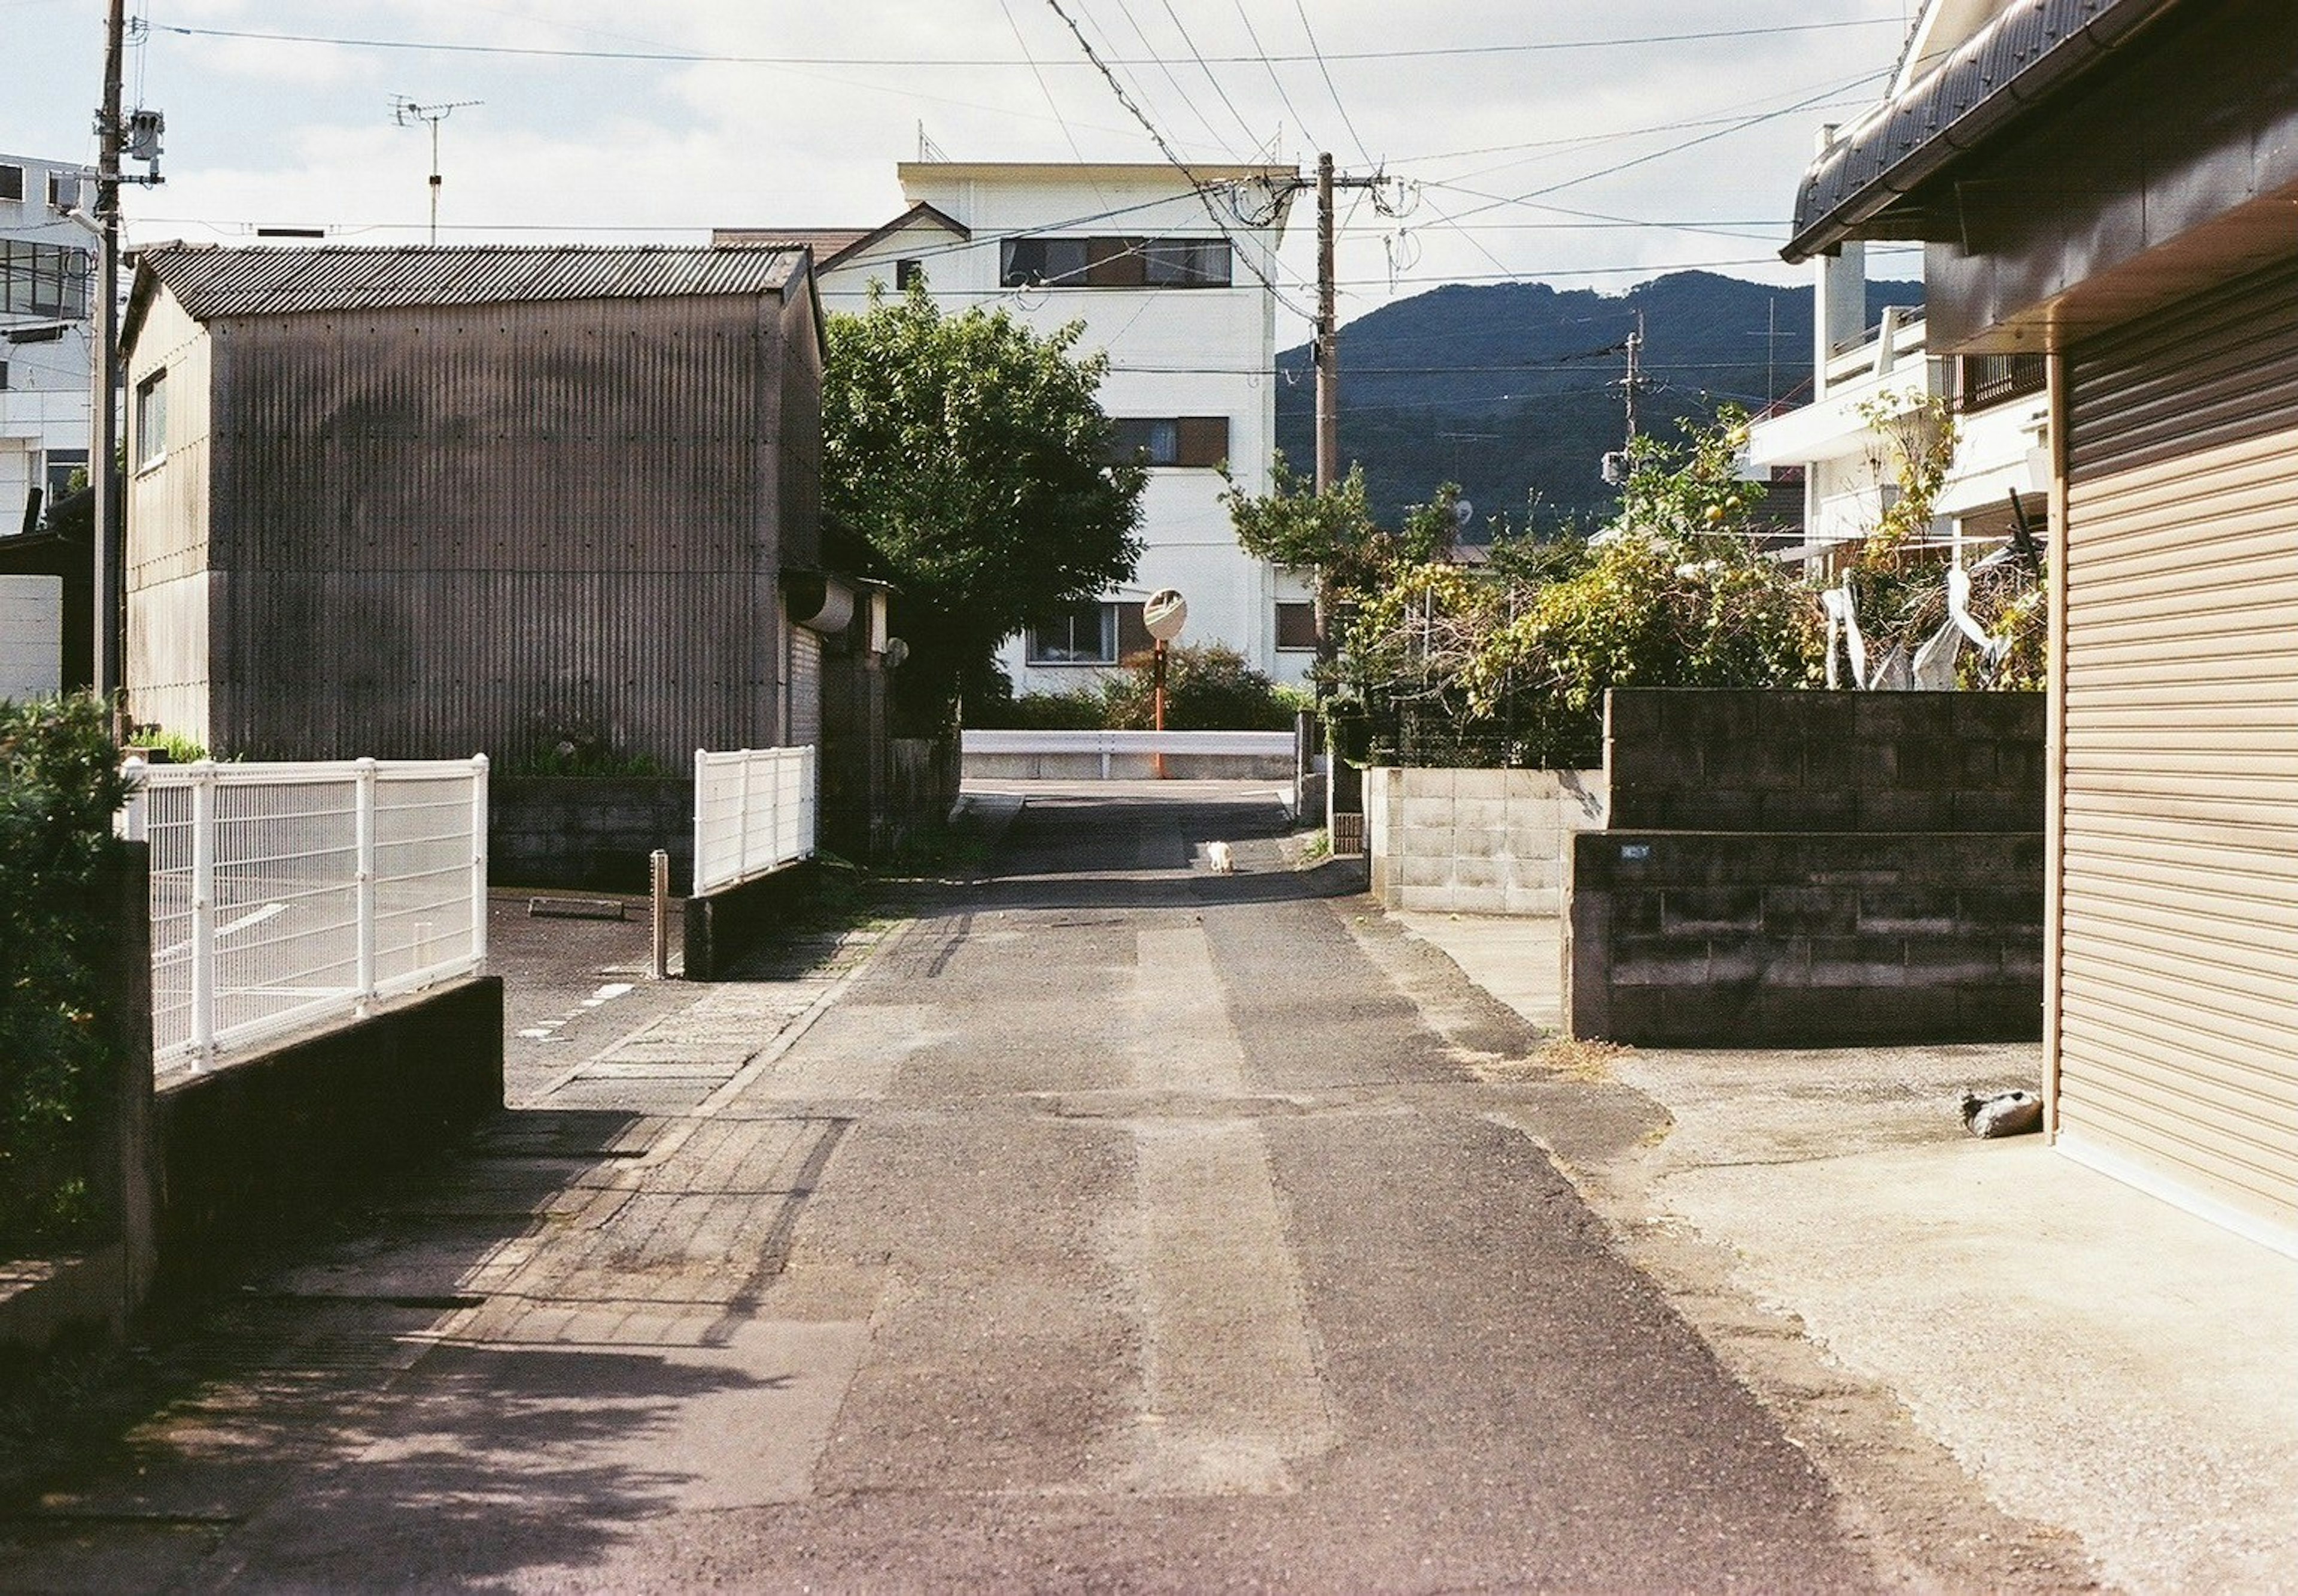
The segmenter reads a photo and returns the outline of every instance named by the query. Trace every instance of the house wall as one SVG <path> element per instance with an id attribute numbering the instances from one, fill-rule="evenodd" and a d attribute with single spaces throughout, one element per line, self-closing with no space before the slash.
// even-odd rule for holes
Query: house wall
<path id="1" fill-rule="evenodd" d="M 185 383 L 170 395 L 170 459 L 132 488 L 130 578 L 139 613 L 130 679 L 145 719 L 207 691 L 205 740 L 222 754 L 280 757 L 524 756 L 569 740 L 682 768 L 696 748 L 767 747 L 782 739 L 785 628 L 777 579 L 786 542 L 814 552 L 814 370 L 784 371 L 791 320 L 777 300 L 723 295 L 219 318 L 182 349 L 212 360 L 213 445 Z M 131 379 L 169 358 L 177 317 L 163 289 L 136 343 Z M 785 425 L 807 437 L 794 484 L 782 482 Z M 203 603 L 210 613 L 203 673 L 197 621 Z"/>
<path id="2" fill-rule="evenodd" d="M 150 308 L 128 368 L 126 425 L 120 434 L 129 451 L 126 484 L 127 679 L 132 715 L 215 749 L 210 690 L 213 680 L 212 595 L 227 578 L 214 572 L 211 544 L 214 351 L 208 335 L 164 294 Z M 139 467 L 135 457 L 140 387 L 156 372 L 163 372 L 167 390 L 166 451 L 157 462 Z M 313 652 L 327 653 L 328 645 L 298 640 Z"/>
<path id="3" fill-rule="evenodd" d="M 1370 893 L 1392 908 L 1494 914 L 1555 916 L 1562 910 L 1563 855 L 1574 832 L 1604 825 L 1607 788 L 1603 771 L 1469 770 L 1375 767 L 1365 771 L 1364 806 Z"/>
<path id="4" fill-rule="evenodd" d="M 961 164 L 905 163 L 901 170 L 906 197 L 933 205 L 972 229 L 970 244 L 938 227 L 916 226 L 864 252 L 822 278 L 825 311 L 862 310 L 872 279 L 890 286 L 898 260 L 922 259 L 931 294 L 943 308 L 1003 307 L 1042 333 L 1083 319 L 1082 352 L 1106 351 L 1112 364 L 1101 393 L 1104 410 L 1120 418 L 1216 415 L 1228 417 L 1231 471 L 1257 492 L 1270 483 L 1275 447 L 1275 299 L 1253 275 L 1252 261 L 1272 274 L 1279 227 L 1248 228 L 1229 215 L 1229 230 L 1240 242 L 1229 289 L 1002 288 L 1002 242 L 1013 235 L 1218 236 L 1203 203 L 1163 169 L 1026 167 L 1004 170 Z M 1313 655 L 1275 648 L 1275 603 L 1309 598 L 1304 582 L 1248 557 L 1238 548 L 1219 497 L 1225 484 L 1211 467 L 1152 467 L 1141 505 L 1145 551 L 1133 583 L 1105 596 L 1137 601 L 1163 586 L 1181 590 L 1191 606 L 1184 643 L 1222 642 L 1279 681 L 1302 681 Z M 1029 664 L 1018 637 L 1000 657 L 1020 691 L 1059 691 L 1091 682 L 1105 673 L 1091 666 Z"/>
<path id="5" fill-rule="evenodd" d="M 22 699 L 55 694 L 62 687 L 63 579 L 59 575 L 0 575 L 0 699 Z"/>
<path id="6" fill-rule="evenodd" d="M 23 525 L 28 491 L 38 486 L 48 501 L 48 467 L 58 451 L 70 451 L 84 464 L 89 445 L 94 344 L 91 327 L 84 320 L 54 341 L 18 343 L 0 337 L 0 365 L 6 368 L 5 382 L 0 382 L 0 539 L 16 533 Z M 81 252 L 88 273 L 93 274 L 95 240 L 50 202 L 50 175 L 69 174 L 83 180 L 82 201 L 93 199 L 92 172 L 76 163 L 0 153 L 0 163 L 21 169 L 23 199 L 0 202 L 0 237 Z M 52 325 L 54 317 L 10 312 L 0 302 L 0 327 Z"/>

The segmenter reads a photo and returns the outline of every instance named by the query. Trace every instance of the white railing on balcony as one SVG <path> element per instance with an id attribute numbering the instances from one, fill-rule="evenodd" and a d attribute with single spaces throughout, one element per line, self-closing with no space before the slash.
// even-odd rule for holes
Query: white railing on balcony
<path id="1" fill-rule="evenodd" d="M 154 1064 L 203 1068 L 219 1055 L 322 1022 L 364 1014 L 376 1001 L 479 970 L 486 955 L 487 761 L 373 761 L 130 767 L 137 778 L 124 830 L 150 842 Z"/>
<path id="2" fill-rule="evenodd" d="M 695 851 L 692 891 L 698 897 L 734 886 L 813 856 L 816 846 L 818 778 L 817 749 L 811 744 L 788 748 L 727 752 L 697 751 L 695 757 Z"/>

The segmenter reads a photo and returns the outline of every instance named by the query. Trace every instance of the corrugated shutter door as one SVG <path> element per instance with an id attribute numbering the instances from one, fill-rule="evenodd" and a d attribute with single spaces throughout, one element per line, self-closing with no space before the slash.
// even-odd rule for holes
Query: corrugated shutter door
<path id="1" fill-rule="evenodd" d="M 792 744 L 817 744 L 821 741 L 822 641 L 820 634 L 803 626 L 792 626 L 789 631 L 789 740 Z"/>
<path id="2" fill-rule="evenodd" d="M 2298 1226 L 2298 271 L 2280 269 L 2076 348 L 2070 360 L 2060 1122 L 2063 1138 L 2278 1227 Z"/>

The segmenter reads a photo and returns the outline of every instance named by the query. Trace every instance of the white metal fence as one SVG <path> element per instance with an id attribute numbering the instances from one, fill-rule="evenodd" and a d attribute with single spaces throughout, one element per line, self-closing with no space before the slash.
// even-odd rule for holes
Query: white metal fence
<path id="1" fill-rule="evenodd" d="M 477 971 L 486 955 L 487 761 L 376 761 L 154 766 L 145 769 L 126 825 L 151 843 L 154 1063 L 203 1066 L 216 1054 L 330 1019 L 360 1014 L 376 1000 Z"/>
<path id="2" fill-rule="evenodd" d="M 814 855 L 816 847 L 819 771 L 817 748 L 811 744 L 781 748 L 725 752 L 697 751 L 695 757 L 695 850 L 692 892 L 697 896 L 736 885 Z"/>

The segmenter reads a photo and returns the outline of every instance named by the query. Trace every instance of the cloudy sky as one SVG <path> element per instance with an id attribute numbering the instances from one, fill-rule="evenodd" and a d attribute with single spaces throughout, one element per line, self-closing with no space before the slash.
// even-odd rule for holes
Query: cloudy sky
<path id="1" fill-rule="evenodd" d="M 1847 118 L 1877 96 L 1910 21 L 1911 0 L 889 0 L 772 6 L 748 0 L 132 0 L 128 99 L 164 111 L 166 185 L 127 197 L 133 238 L 247 242 L 261 226 L 322 227 L 345 243 L 420 242 L 426 233 L 428 132 L 393 122 L 395 97 L 429 106 L 469 100 L 441 126 L 442 239 L 696 241 L 714 225 L 873 225 L 900 208 L 893 165 L 930 146 L 956 160 L 1157 160 L 1160 151 L 1110 78 L 1183 160 L 1312 159 L 1329 149 L 1349 171 L 1380 169 L 1395 180 L 1388 216 L 1360 198 L 1346 210 L 1340 262 L 1343 318 L 1442 282 L 1531 279 L 1617 290 L 1667 269 L 1694 264 L 1777 281 L 1800 277 L 1775 261 L 1797 178 L 1820 122 Z M 88 121 L 100 88 L 103 0 L 0 0 L 10 87 L 0 101 L 0 152 L 94 160 Z M 1284 252 L 1290 278 L 1314 273 L 1306 207 Z M 1089 62 L 1064 12 L 1108 68 Z"/>

